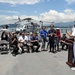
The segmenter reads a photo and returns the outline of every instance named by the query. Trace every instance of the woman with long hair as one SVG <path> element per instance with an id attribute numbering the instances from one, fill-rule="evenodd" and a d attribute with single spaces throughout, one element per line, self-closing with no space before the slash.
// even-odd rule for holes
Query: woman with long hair
<path id="1" fill-rule="evenodd" d="M 6 32 L 4 30 L 1 35 L 1 40 L 4 40 L 8 41 L 8 36 Z"/>

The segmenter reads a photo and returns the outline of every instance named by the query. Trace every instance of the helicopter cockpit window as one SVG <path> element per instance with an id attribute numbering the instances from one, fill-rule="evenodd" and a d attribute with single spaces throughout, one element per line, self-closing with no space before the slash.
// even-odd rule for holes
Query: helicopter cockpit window
<path id="1" fill-rule="evenodd" d="M 17 27 L 19 28 L 23 26 L 19 25 Z"/>

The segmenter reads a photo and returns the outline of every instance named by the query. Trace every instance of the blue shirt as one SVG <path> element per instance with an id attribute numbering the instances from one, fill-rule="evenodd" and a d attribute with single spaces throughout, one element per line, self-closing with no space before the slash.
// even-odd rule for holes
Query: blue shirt
<path id="1" fill-rule="evenodd" d="M 38 39 L 37 35 L 36 37 L 31 36 L 30 39 L 31 40 L 38 40 Z"/>
<path id="2" fill-rule="evenodd" d="M 40 31 L 40 35 L 42 38 L 46 38 L 48 33 L 46 30 L 42 30 Z M 43 34 L 45 35 L 42 35 Z"/>

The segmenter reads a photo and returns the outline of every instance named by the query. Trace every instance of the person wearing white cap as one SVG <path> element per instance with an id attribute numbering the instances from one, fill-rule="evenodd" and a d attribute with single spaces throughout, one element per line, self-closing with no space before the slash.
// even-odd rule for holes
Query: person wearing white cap
<path id="1" fill-rule="evenodd" d="M 55 38 L 56 36 L 56 41 L 57 51 L 59 51 L 59 45 L 61 36 L 61 32 L 59 28 L 56 28 L 56 34 Z"/>

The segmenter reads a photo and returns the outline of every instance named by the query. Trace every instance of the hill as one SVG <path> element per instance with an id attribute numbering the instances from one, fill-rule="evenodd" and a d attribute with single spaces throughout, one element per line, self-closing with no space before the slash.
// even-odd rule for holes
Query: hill
<path id="1" fill-rule="evenodd" d="M 61 22 L 59 23 L 54 23 L 54 26 L 57 27 L 73 27 L 75 24 L 75 22 L 63 22 L 65 23 Z M 50 24 L 49 23 L 45 23 L 44 26 L 50 26 Z"/>

